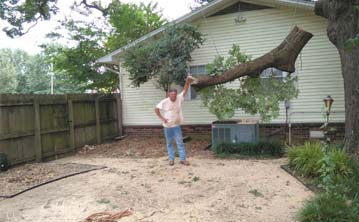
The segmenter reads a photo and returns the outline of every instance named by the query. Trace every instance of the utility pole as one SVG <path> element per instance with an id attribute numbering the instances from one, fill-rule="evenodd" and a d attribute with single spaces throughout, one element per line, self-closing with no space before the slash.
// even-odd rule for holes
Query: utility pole
<path id="1" fill-rule="evenodd" d="M 51 62 L 50 69 L 50 78 L 51 90 L 51 94 L 54 94 L 54 76 L 53 69 L 53 65 Z"/>

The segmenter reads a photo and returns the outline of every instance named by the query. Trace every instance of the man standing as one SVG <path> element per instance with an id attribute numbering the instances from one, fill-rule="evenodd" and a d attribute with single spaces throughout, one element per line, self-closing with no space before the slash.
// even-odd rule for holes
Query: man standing
<path id="1" fill-rule="evenodd" d="M 170 89 L 168 93 L 168 97 L 162 100 L 155 108 L 155 112 L 162 122 L 164 127 L 164 132 L 166 140 L 166 145 L 169 158 L 169 163 L 171 166 L 174 165 L 175 153 L 172 142 L 175 140 L 179 154 L 180 158 L 180 163 L 184 165 L 189 165 L 189 163 L 186 159 L 186 152 L 183 141 L 182 133 L 180 125 L 183 123 L 182 106 L 183 101 L 191 83 L 194 81 L 194 77 L 188 76 L 184 85 L 183 90 L 179 95 L 176 89 Z M 162 111 L 163 115 L 159 112 Z"/>

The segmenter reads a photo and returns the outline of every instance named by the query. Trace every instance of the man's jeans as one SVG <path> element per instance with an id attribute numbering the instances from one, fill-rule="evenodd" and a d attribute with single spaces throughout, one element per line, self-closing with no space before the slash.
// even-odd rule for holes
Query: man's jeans
<path id="1" fill-rule="evenodd" d="M 166 140 L 166 145 L 168 153 L 169 158 L 170 160 L 174 160 L 175 158 L 175 152 L 173 146 L 173 139 L 174 139 L 177 145 L 178 152 L 180 157 L 180 160 L 186 160 L 186 152 L 184 146 L 181 128 L 180 126 L 170 128 L 164 127 L 164 132 Z"/>

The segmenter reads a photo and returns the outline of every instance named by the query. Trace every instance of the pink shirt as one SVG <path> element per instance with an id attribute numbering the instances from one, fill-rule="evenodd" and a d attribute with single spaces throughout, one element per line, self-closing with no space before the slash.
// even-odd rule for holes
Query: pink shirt
<path id="1" fill-rule="evenodd" d="M 177 126 L 183 123 L 182 106 L 184 99 L 183 93 L 181 93 L 177 95 L 176 101 L 172 102 L 169 97 L 164 99 L 158 104 L 157 104 L 156 108 L 160 109 L 162 112 L 163 117 L 168 120 L 168 123 L 163 123 L 163 126 L 169 128 Z"/>

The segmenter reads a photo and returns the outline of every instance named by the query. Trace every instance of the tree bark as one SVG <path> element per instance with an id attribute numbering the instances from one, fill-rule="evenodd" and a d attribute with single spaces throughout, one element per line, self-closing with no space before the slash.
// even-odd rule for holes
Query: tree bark
<path id="1" fill-rule="evenodd" d="M 292 73 L 295 71 L 295 62 L 299 54 L 308 41 L 312 38 L 312 34 L 301 29 L 295 26 L 293 29 L 283 41 L 281 44 L 271 51 L 260 57 L 256 59 L 246 63 L 240 64 L 218 76 L 204 76 L 197 79 L 196 83 L 192 85 L 198 90 L 209 86 L 221 84 L 237 79 L 244 76 L 258 76 L 261 72 L 267 68 L 273 67 L 287 72 Z"/>
<path id="2" fill-rule="evenodd" d="M 359 0 L 319 0 L 315 6 L 315 13 L 318 15 L 328 19 L 327 33 L 330 40 L 337 48 L 340 56 L 341 62 L 342 75 L 344 80 L 345 108 L 345 141 L 344 139 L 345 149 L 349 152 L 355 154 L 359 157 L 359 46 L 353 46 L 350 50 L 346 49 L 345 45 L 349 39 L 356 37 L 359 33 Z"/>

